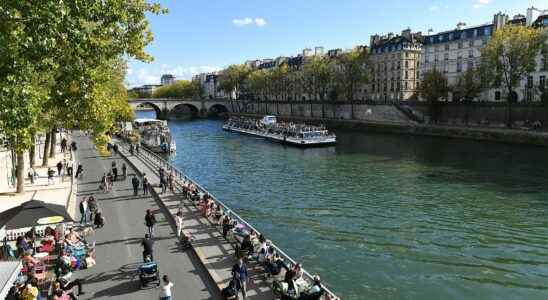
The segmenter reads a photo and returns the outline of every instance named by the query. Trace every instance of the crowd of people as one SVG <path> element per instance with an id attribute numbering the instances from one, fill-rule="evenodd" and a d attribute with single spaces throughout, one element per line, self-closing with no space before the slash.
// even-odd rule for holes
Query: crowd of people
<path id="1" fill-rule="evenodd" d="M 195 205 L 202 216 L 210 220 L 221 229 L 223 237 L 230 241 L 236 242 L 235 253 L 238 261 L 232 268 L 232 278 L 227 286 L 223 289 L 222 293 L 225 299 L 237 299 L 241 293 L 243 299 L 247 299 L 247 285 L 249 281 L 249 277 L 247 264 L 252 260 L 257 262 L 264 270 L 265 276 L 274 278 L 273 288 L 280 298 L 284 300 L 316 300 L 326 295 L 319 276 L 315 276 L 311 285 L 304 280 L 301 264 L 293 264 L 285 262 L 274 246 L 262 234 L 258 234 L 231 216 L 229 212 L 225 211 L 222 205 L 214 200 L 207 192 L 202 192 L 192 181 L 182 181 L 182 193 L 184 197 Z"/>
<path id="2" fill-rule="evenodd" d="M 25 300 L 44 299 L 43 294 L 49 294 L 53 300 L 76 299 L 84 293 L 82 280 L 77 279 L 71 280 L 72 274 L 77 270 L 89 268 L 95 266 L 95 252 L 94 245 L 88 245 L 83 233 L 78 233 L 73 226 L 68 231 L 65 223 L 59 223 L 55 228 L 47 226 L 42 234 L 38 234 L 34 228 L 23 235 L 18 237 L 15 244 L 16 249 L 13 253 L 14 258 L 21 260 L 23 267 L 21 274 L 9 291 L 6 300 Z"/>
<path id="3" fill-rule="evenodd" d="M 302 138 L 302 133 L 313 132 L 323 136 L 328 136 L 329 134 L 324 124 L 317 126 L 302 123 L 284 122 L 278 122 L 271 124 L 265 124 L 258 119 L 242 117 L 231 117 L 226 123 L 228 126 L 261 132 L 263 133 L 279 135 L 289 137 L 298 137 Z"/>

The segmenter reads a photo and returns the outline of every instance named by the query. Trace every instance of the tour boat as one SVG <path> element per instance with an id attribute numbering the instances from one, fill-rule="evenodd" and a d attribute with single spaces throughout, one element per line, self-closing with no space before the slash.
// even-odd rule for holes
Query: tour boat
<path id="1" fill-rule="evenodd" d="M 265 116 L 261 119 L 243 118 L 231 118 L 222 126 L 223 130 L 265 138 L 272 141 L 295 146 L 304 147 L 312 147 L 317 146 L 332 145 L 336 143 L 336 135 L 331 133 L 322 126 L 316 126 L 304 124 L 284 123 L 278 123 L 275 116 Z"/>
<path id="2" fill-rule="evenodd" d="M 141 136 L 141 143 L 149 149 L 154 152 L 161 153 L 174 153 L 176 150 L 176 144 L 170 133 L 169 127 L 167 125 L 167 121 L 163 120 L 143 118 L 141 119 L 135 119 L 133 123 L 135 127 L 139 132 Z"/>

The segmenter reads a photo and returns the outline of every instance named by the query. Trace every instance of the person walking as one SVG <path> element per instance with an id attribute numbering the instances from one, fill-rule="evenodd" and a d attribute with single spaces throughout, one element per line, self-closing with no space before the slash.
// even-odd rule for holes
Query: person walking
<path id="1" fill-rule="evenodd" d="M 154 242 L 149 234 L 145 234 L 145 238 L 142 240 L 141 244 L 143 248 L 143 261 L 146 261 L 148 256 L 152 261 L 154 260 L 153 255 L 153 248 Z"/>
<path id="2" fill-rule="evenodd" d="M 143 174 L 142 184 L 143 188 L 143 193 L 144 195 L 148 195 L 149 186 L 148 177 L 147 179 L 146 174 Z"/>
<path id="3" fill-rule="evenodd" d="M 55 171 L 50 168 L 49 167 L 47 171 L 48 181 L 48 185 L 54 184 L 54 178 L 53 178 Z"/>
<path id="4" fill-rule="evenodd" d="M 86 198 L 84 197 L 80 203 L 79 208 L 81 216 L 80 220 L 80 224 L 85 225 L 87 222 L 88 204 L 88 202 Z"/>
<path id="5" fill-rule="evenodd" d="M 173 182 L 174 182 L 173 174 L 171 173 L 169 173 L 167 177 L 167 180 L 169 188 L 172 193 L 174 192 Z"/>
<path id="6" fill-rule="evenodd" d="M 113 178 L 114 181 L 117 181 L 118 173 L 118 171 L 117 166 L 115 161 L 113 161 L 112 164 L 112 173 L 114 177 Z"/>
<path id="7" fill-rule="evenodd" d="M 134 153 L 134 145 L 132 144 L 131 143 L 129 149 L 130 155 L 132 155 L 133 157 Z"/>
<path id="8" fill-rule="evenodd" d="M 139 142 L 138 144 L 137 142 L 136 147 L 135 149 L 138 154 L 140 153 L 139 147 L 140 149 Z"/>
<path id="9" fill-rule="evenodd" d="M 182 229 L 183 223 L 182 212 L 180 209 L 176 214 L 175 216 L 176 226 L 176 235 L 179 242 L 180 240 Z"/>
<path id="10" fill-rule="evenodd" d="M 83 166 L 80 164 L 79 163 L 76 171 L 75 178 L 83 179 Z"/>
<path id="11" fill-rule="evenodd" d="M 88 204 L 89 218 L 90 222 L 94 222 L 92 221 L 95 220 L 95 216 L 98 210 L 97 202 L 93 196 L 89 196 L 88 201 L 87 199 Z"/>
<path id="12" fill-rule="evenodd" d="M 150 209 L 147 209 L 146 211 L 145 220 L 145 224 L 147 227 L 149 235 L 152 237 L 154 236 L 154 227 L 157 221 L 156 220 L 154 215 Z"/>
<path id="13" fill-rule="evenodd" d="M 127 179 L 126 178 L 127 170 L 126 164 L 124 163 L 122 163 L 122 172 L 123 180 Z"/>
<path id="14" fill-rule="evenodd" d="M 162 194 L 166 192 L 167 188 L 167 182 L 165 178 L 166 177 L 161 177 L 160 180 L 161 192 Z"/>
<path id="15" fill-rule="evenodd" d="M 107 191 L 110 191 L 112 189 L 113 181 L 113 177 L 111 173 L 109 173 L 111 172 L 107 173 Z"/>
<path id="16" fill-rule="evenodd" d="M 114 144 L 113 146 L 114 154 L 117 154 L 119 149 L 117 144 Z"/>
<path id="17" fill-rule="evenodd" d="M 247 298 L 247 290 L 248 272 L 247 267 L 244 262 L 243 258 L 239 258 L 237 263 L 233 266 L 232 271 L 233 280 L 235 280 L 238 286 L 237 290 L 241 291 L 243 299 L 246 300 Z"/>
<path id="18" fill-rule="evenodd" d="M 64 153 L 66 152 L 67 146 L 67 142 L 66 138 L 63 138 L 61 141 L 61 152 Z"/>
<path id="19" fill-rule="evenodd" d="M 31 182 L 31 184 L 34 184 L 35 177 L 38 175 L 32 166 L 30 168 L 29 166 L 28 172 L 28 176 Z"/>
<path id="20" fill-rule="evenodd" d="M 61 176 L 62 174 L 63 166 L 63 162 L 61 161 L 59 161 L 56 165 L 58 172 L 58 176 Z"/>
<path id="21" fill-rule="evenodd" d="M 171 300 L 172 298 L 172 289 L 174 285 L 172 282 L 170 282 L 168 275 L 164 275 L 162 279 L 163 279 L 163 283 L 159 298 L 161 300 Z"/>
<path id="22" fill-rule="evenodd" d="M 134 177 L 133 175 L 132 182 L 134 194 L 134 196 L 137 196 L 138 195 L 138 191 L 140 183 L 140 182 L 136 175 Z"/>

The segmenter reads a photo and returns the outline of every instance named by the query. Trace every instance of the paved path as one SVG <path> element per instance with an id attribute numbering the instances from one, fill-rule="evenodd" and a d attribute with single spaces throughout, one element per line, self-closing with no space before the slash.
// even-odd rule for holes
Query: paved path
<path id="1" fill-rule="evenodd" d="M 175 245 L 174 230 L 165 217 L 164 212 L 151 197 L 134 197 L 130 182 L 130 177 L 124 181 L 120 180 L 115 182 L 113 190 L 109 193 L 105 194 L 98 189 L 100 176 L 109 170 L 114 159 L 121 174 L 121 166 L 123 161 L 120 157 L 114 158 L 105 158 L 98 155 L 91 143 L 87 138 L 75 133 L 75 139 L 78 144 L 77 158 L 84 167 L 84 179 L 78 182 L 78 201 L 81 197 L 92 195 L 99 200 L 99 205 L 107 219 L 105 227 L 95 232 L 97 265 L 91 269 L 78 271 L 73 275 L 84 280 L 84 289 L 87 293 L 79 299 L 158 299 L 159 289 L 155 288 L 141 290 L 139 282 L 137 269 L 142 259 L 142 249 L 139 243 L 145 234 L 144 217 L 145 209 L 150 208 L 157 212 L 156 216 L 158 221 L 156 230 L 155 257 L 158 261 L 161 275 L 168 274 L 174 283 L 174 299 L 181 300 L 220 299 L 217 288 L 210 278 L 193 251 L 182 251 Z M 134 170 L 128 165 L 128 174 L 135 174 Z"/>
<path id="2" fill-rule="evenodd" d="M 163 194 L 158 195 L 164 206 L 174 215 L 180 207 L 183 213 L 183 231 L 191 233 L 194 239 L 192 243 L 194 252 L 195 252 L 220 289 L 224 288 L 229 282 L 232 277 L 231 272 L 232 266 L 236 263 L 234 247 L 228 241 L 223 238 L 219 227 L 215 227 L 210 221 L 202 216 L 190 201 L 184 200 L 181 205 L 182 195 L 178 194 L 181 192 L 178 187 L 174 194 L 169 191 Z M 264 269 L 253 260 L 248 265 L 250 277 L 250 281 L 248 285 L 248 300 L 254 300 L 273 299 L 274 296 L 271 289 L 272 279 L 266 279 Z M 159 180 L 158 170 L 159 166 L 151 160 L 143 159 L 143 155 L 137 156 L 130 156 L 125 149 L 120 150 L 134 166 L 141 172 L 145 172 L 150 182 L 153 186 L 158 186 Z M 162 191 L 158 188 L 155 188 L 157 195 Z"/>

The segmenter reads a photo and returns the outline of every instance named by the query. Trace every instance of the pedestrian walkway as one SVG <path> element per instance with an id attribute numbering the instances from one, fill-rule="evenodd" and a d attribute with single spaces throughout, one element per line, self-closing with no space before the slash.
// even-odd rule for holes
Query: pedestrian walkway
<path id="1" fill-rule="evenodd" d="M 74 217 L 75 212 L 73 204 L 69 200 L 71 193 L 71 181 L 69 176 L 58 176 L 56 165 L 59 161 L 70 160 L 69 152 L 61 153 L 59 147 L 54 158 L 49 158 L 47 167 L 35 166 L 34 168 L 38 176 L 32 184 L 27 175 L 27 170 L 25 170 L 25 175 L 24 192 L 20 194 L 15 193 L 14 188 L 5 193 L 0 193 L 0 211 L 4 211 L 28 201 L 33 200 L 39 200 L 47 203 L 67 206 L 70 215 Z M 48 167 L 53 169 L 56 173 L 52 184 L 48 183 L 47 173 Z M 36 161 L 41 164 L 41 162 Z"/>
<path id="2" fill-rule="evenodd" d="M 141 159 L 137 156 L 133 156 L 128 153 L 126 149 L 121 149 L 121 152 L 132 165 L 139 171 L 139 175 L 145 172 L 153 188 L 153 193 L 158 197 L 165 208 L 169 210 L 172 219 L 180 207 L 183 212 L 183 231 L 191 234 L 194 239 L 192 243 L 193 248 L 212 278 L 220 289 L 224 288 L 232 278 L 231 271 L 232 266 L 236 263 L 235 251 L 233 245 L 223 238 L 219 228 L 206 218 L 202 217 L 193 204 L 186 200 L 179 194 L 181 190 L 176 190 L 175 194 L 168 191 L 161 195 L 161 189 L 157 187 L 159 183 L 159 177 L 158 170 L 159 166 L 148 160 Z M 256 263 L 250 262 L 248 266 L 249 270 L 250 282 L 247 287 L 248 292 L 247 299 L 251 300 L 274 299 L 274 296 L 271 290 L 271 282 L 266 279 L 264 269 Z"/>
<path id="3" fill-rule="evenodd" d="M 140 195 L 135 198 L 131 185 L 131 177 L 136 171 L 128 164 L 128 175 L 125 179 L 121 178 L 114 183 L 112 191 L 104 194 L 99 188 L 99 181 L 102 175 L 110 170 L 112 162 L 115 161 L 119 170 L 124 160 L 118 156 L 108 157 L 100 157 L 87 137 L 75 134 L 75 139 L 78 144 L 78 157 L 85 170 L 83 180 L 78 180 L 78 202 L 84 197 L 92 195 L 98 200 L 98 204 L 106 219 L 105 227 L 96 230 L 93 237 L 95 242 L 97 265 L 92 268 L 75 272 L 73 276 L 83 279 L 85 294 L 79 299 L 121 299 L 142 300 L 158 299 L 160 289 L 153 287 L 141 289 L 137 270 L 142 261 L 142 248 L 140 243 L 146 231 L 144 223 L 145 210 L 150 209 L 155 212 L 157 220 L 154 249 L 154 256 L 158 263 L 161 275 L 168 274 L 174 284 L 173 293 L 175 299 L 199 300 L 204 299 L 221 299 L 217 288 L 193 251 L 182 251 L 176 243 L 173 227 L 164 210 L 153 197 Z"/>

